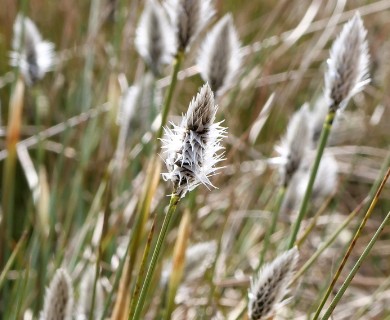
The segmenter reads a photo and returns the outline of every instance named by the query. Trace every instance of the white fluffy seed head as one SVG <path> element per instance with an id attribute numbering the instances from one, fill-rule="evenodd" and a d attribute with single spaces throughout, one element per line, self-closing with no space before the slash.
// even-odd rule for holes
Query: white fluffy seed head
<path id="1" fill-rule="evenodd" d="M 37 81 L 43 78 L 44 74 L 53 68 L 55 56 L 54 49 L 54 44 L 43 40 L 35 24 L 28 18 L 18 14 L 14 24 L 14 32 L 12 46 L 13 51 L 10 54 L 10 62 L 11 66 L 18 67 L 25 80 L 28 85 L 32 85 Z"/>
<path id="2" fill-rule="evenodd" d="M 217 110 L 214 99 L 214 95 L 207 82 L 197 95 L 191 102 L 188 110 L 186 114 L 183 118 L 180 126 L 174 125 L 172 129 L 165 129 L 166 136 L 162 141 L 167 157 L 165 161 L 168 169 L 168 173 L 164 173 L 163 177 L 165 181 L 172 181 L 177 194 L 183 197 L 187 192 L 192 190 L 201 183 L 208 187 L 213 187 L 209 179 L 210 176 L 215 174 L 218 169 L 215 165 L 222 160 L 222 154 L 218 154 L 223 148 L 220 142 L 225 135 L 226 129 L 220 126 L 220 123 L 214 123 Z"/>
<path id="3" fill-rule="evenodd" d="M 214 10 L 211 4 L 210 0 L 168 0 L 167 5 L 168 12 L 171 18 L 173 26 L 175 27 L 176 37 L 177 52 L 184 52 L 189 49 L 192 42 L 203 28 L 207 25 L 211 18 L 214 14 Z"/>
<path id="4" fill-rule="evenodd" d="M 155 0 L 148 0 L 142 14 L 136 31 L 135 44 L 138 52 L 155 75 L 156 76 L 160 75 L 163 66 L 171 62 L 175 42 L 173 30 L 163 9 Z"/>
<path id="5" fill-rule="evenodd" d="M 56 272 L 49 286 L 46 291 L 44 302 L 44 306 L 42 311 L 40 315 L 40 320 L 71 320 L 73 311 L 73 292 L 72 283 L 70 277 L 65 269 L 60 268 Z"/>
<path id="6" fill-rule="evenodd" d="M 232 87 L 238 75 L 241 64 L 240 43 L 233 22 L 232 14 L 227 14 L 217 23 L 208 35 L 201 47 L 198 57 L 198 65 L 202 78 L 209 83 L 212 90 L 219 95 L 224 93 L 228 89 Z"/>
<path id="7" fill-rule="evenodd" d="M 248 314 L 250 320 L 256 320 L 267 319 L 275 310 L 281 302 L 284 297 L 288 292 L 288 288 L 299 257 L 299 253 L 296 247 L 295 247 L 277 257 L 273 262 L 262 267 L 257 276 L 251 280 L 251 286 L 249 292 Z"/>
<path id="8" fill-rule="evenodd" d="M 368 68 L 369 60 L 368 45 L 366 39 L 367 32 L 364 26 L 359 13 L 356 13 L 354 17 L 345 24 L 340 34 L 333 44 L 330 53 L 330 57 L 328 60 L 328 67 L 325 76 L 325 95 L 332 110 L 336 110 L 345 107 L 351 97 L 364 88 L 369 82 Z"/>
<path id="9" fill-rule="evenodd" d="M 277 147 L 277 150 L 280 154 L 280 170 L 283 186 L 287 187 L 293 176 L 300 166 L 304 158 L 307 151 L 311 145 L 311 136 L 312 138 L 309 114 L 308 105 L 304 104 L 292 117 L 288 125 L 286 133 L 282 141 L 281 145 Z"/>

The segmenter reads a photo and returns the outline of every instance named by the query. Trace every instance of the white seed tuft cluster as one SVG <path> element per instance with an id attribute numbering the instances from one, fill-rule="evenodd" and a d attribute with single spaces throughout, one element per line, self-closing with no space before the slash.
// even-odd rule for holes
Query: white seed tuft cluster
<path id="1" fill-rule="evenodd" d="M 222 160 L 223 154 L 219 153 L 223 148 L 220 142 L 225 135 L 226 129 L 220 126 L 221 123 L 214 123 L 217 110 L 214 99 L 214 95 L 209 85 L 206 83 L 194 99 L 190 103 L 189 108 L 180 125 L 173 125 L 173 129 L 165 129 L 166 136 L 163 140 L 163 148 L 168 156 L 165 161 L 169 172 L 163 174 L 163 179 L 172 181 L 177 194 L 183 197 L 187 192 L 192 190 L 201 183 L 208 187 L 214 187 L 208 178 L 215 174 L 218 169 L 215 165 Z"/>
<path id="2" fill-rule="evenodd" d="M 73 289 L 71 279 L 65 269 L 60 268 L 56 272 L 49 286 L 46 291 L 44 302 L 44 306 L 42 311 L 40 315 L 40 320 L 71 320 L 73 312 Z"/>
<path id="3" fill-rule="evenodd" d="M 366 39 L 367 32 L 364 26 L 359 13 L 357 13 L 352 19 L 345 24 L 340 34 L 333 44 L 330 53 L 330 57 L 328 61 L 328 68 L 325 77 L 325 95 L 328 101 L 330 108 L 335 111 L 346 106 L 350 98 L 365 87 L 369 83 L 368 68 L 370 58 L 368 51 L 368 45 Z"/>
<path id="4" fill-rule="evenodd" d="M 136 31 L 135 44 L 138 52 L 155 75 L 155 76 L 159 76 L 162 70 L 163 66 L 171 62 L 175 41 L 172 28 L 168 20 L 168 18 L 161 5 L 154 0 L 148 0 L 142 14 Z"/>
<path id="5" fill-rule="evenodd" d="M 215 25 L 206 38 L 201 48 L 198 58 L 197 64 L 200 70 L 202 78 L 210 84 L 210 86 L 214 93 L 220 95 L 233 86 L 238 76 L 242 58 L 240 51 L 240 43 L 233 22 L 232 14 L 227 14 Z"/>
<path id="6" fill-rule="evenodd" d="M 260 270 L 258 276 L 251 280 L 251 285 L 249 293 L 248 315 L 250 320 L 258 320 L 265 319 L 271 315 L 288 292 L 288 288 L 299 257 L 299 253 L 296 247 L 285 252 L 279 256 L 272 262 L 266 265 Z"/>
<path id="7" fill-rule="evenodd" d="M 10 62 L 11 66 L 18 67 L 25 80 L 28 85 L 32 85 L 44 77 L 45 73 L 53 69 L 55 59 L 54 44 L 43 40 L 36 26 L 29 18 L 19 15 L 18 15 L 13 26 L 14 34 L 12 44 L 13 51 L 11 51 L 10 58 Z"/>

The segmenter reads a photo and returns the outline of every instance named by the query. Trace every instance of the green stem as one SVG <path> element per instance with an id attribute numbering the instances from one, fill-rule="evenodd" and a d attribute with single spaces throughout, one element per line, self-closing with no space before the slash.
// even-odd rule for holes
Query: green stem
<path id="1" fill-rule="evenodd" d="M 112 173 L 112 167 L 113 166 L 109 165 L 105 177 L 106 183 L 107 185 L 105 197 L 105 207 L 103 219 L 103 223 L 102 230 L 98 246 L 98 251 L 95 268 L 95 273 L 92 292 L 91 306 L 90 309 L 89 320 L 94 319 L 95 301 L 96 297 L 96 292 L 98 280 L 100 276 L 100 267 L 101 261 L 103 257 L 103 250 L 104 250 L 103 246 L 104 238 L 105 238 L 108 226 L 108 222 L 111 212 L 111 208 L 110 208 L 112 196 L 112 179 L 111 181 Z"/>
<path id="2" fill-rule="evenodd" d="M 262 251 L 260 257 L 258 268 L 263 264 L 270 243 L 270 239 L 275 231 L 280 211 L 283 200 L 285 195 L 286 189 L 285 187 L 281 187 L 278 192 L 275 202 L 273 210 L 272 219 L 271 224 L 264 239 L 264 242 Z"/>
<path id="3" fill-rule="evenodd" d="M 11 255 L 6 264 L 3 270 L 1 271 L 0 276 L 0 291 L 5 280 L 7 274 L 10 269 L 11 268 L 14 261 L 26 239 L 28 234 L 27 232 L 24 232 L 22 236 L 19 240 L 17 244 L 13 250 Z"/>
<path id="4" fill-rule="evenodd" d="M 141 315 L 147 292 L 149 288 L 150 284 L 157 262 L 161 249 L 164 240 L 167 234 L 169 224 L 174 213 L 176 209 L 178 203 L 180 199 L 180 196 L 176 195 L 174 191 L 171 197 L 169 206 L 168 211 L 164 218 L 163 224 L 160 231 L 152 256 L 143 285 L 141 291 L 139 299 L 137 303 L 136 308 L 134 313 L 134 317 L 131 318 L 129 314 L 129 320 L 133 319 L 134 320 L 139 320 Z"/>
<path id="5" fill-rule="evenodd" d="M 371 215 L 374 208 L 378 200 L 378 198 L 390 174 L 390 168 L 389 168 L 380 185 L 373 199 L 372 200 L 371 204 L 357 230 L 343 258 L 343 259 L 334 276 L 331 283 L 328 288 L 320 304 L 317 309 L 313 319 L 314 320 L 318 319 L 323 308 L 337 281 L 357 241 L 360 236 L 363 229 Z M 347 289 L 345 287 L 344 291 Z"/>
<path id="6" fill-rule="evenodd" d="M 316 156 L 311 172 L 309 180 L 304 197 L 302 201 L 300 209 L 296 220 L 293 226 L 292 225 L 291 235 L 289 240 L 288 249 L 294 247 L 295 243 L 300 227 L 300 226 L 307 211 L 310 198 L 312 193 L 315 180 L 318 170 L 323 153 L 332 127 L 333 121 L 335 117 L 335 111 L 331 110 L 330 109 L 325 120 L 320 138 Z"/>
<path id="7" fill-rule="evenodd" d="M 172 99 L 174 91 L 176 86 L 178 74 L 179 71 L 184 58 L 184 52 L 180 51 L 179 51 L 176 56 L 173 63 L 173 68 L 170 85 L 169 85 L 167 93 L 165 97 L 164 103 L 162 109 L 161 121 L 161 125 L 157 134 L 157 139 L 160 139 L 162 136 L 164 131 L 164 127 L 167 121 L 167 119 L 169 112 Z"/>
<path id="8" fill-rule="evenodd" d="M 131 318 L 133 314 L 134 313 L 141 287 L 144 277 L 148 261 L 148 257 L 150 252 L 151 245 L 155 229 L 156 222 L 157 218 L 157 214 L 156 214 L 153 220 L 153 221 L 147 240 L 146 247 L 145 247 L 140 267 L 140 269 L 137 276 L 136 282 L 133 293 L 131 299 L 130 311 L 129 314 Z"/>
<path id="9" fill-rule="evenodd" d="M 339 290 L 322 318 L 322 320 L 326 320 L 330 317 L 336 306 L 340 300 L 353 279 L 360 267 L 363 261 L 367 256 L 372 248 L 379 237 L 381 233 L 390 219 L 390 211 L 389 211 L 379 228 L 377 230 L 374 235 L 354 266 Z"/>

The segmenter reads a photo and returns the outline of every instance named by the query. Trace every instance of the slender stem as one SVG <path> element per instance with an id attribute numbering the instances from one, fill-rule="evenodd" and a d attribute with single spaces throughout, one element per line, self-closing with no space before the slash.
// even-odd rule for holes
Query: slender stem
<path id="1" fill-rule="evenodd" d="M 270 239 L 275 231 L 280 211 L 283 200 L 285 195 L 286 189 L 285 187 L 281 187 L 278 192 L 275 202 L 273 210 L 272 219 L 271 224 L 264 239 L 263 249 L 262 250 L 258 267 L 259 268 L 264 262 L 265 257 L 270 243 Z"/>
<path id="2" fill-rule="evenodd" d="M 182 62 L 184 58 L 184 52 L 180 51 L 179 51 L 176 56 L 173 63 L 173 68 L 170 85 L 169 85 L 167 93 L 166 92 L 164 103 L 162 108 L 161 123 L 159 130 L 157 134 L 157 139 L 161 138 L 163 134 L 164 127 L 166 123 L 169 112 L 172 99 L 174 91 L 176 86 L 178 73 L 180 69 Z"/>
<path id="3" fill-rule="evenodd" d="M 131 299 L 130 311 L 129 313 L 130 317 L 133 315 L 138 299 L 143 279 L 145 274 L 148 261 L 148 257 L 150 252 L 151 245 L 155 229 L 157 219 L 157 215 L 156 213 L 147 239 L 146 247 L 145 247 L 139 271 L 137 277 L 133 293 Z"/>
<path id="4" fill-rule="evenodd" d="M 100 276 L 100 267 L 101 261 L 103 257 L 103 245 L 104 239 L 106 235 L 108 224 L 109 217 L 111 213 L 111 209 L 110 207 L 112 195 L 112 179 L 111 181 L 112 173 L 112 167 L 110 163 L 106 173 L 105 178 L 107 185 L 105 197 L 105 207 L 103 219 L 103 224 L 100 238 L 98 246 L 98 252 L 95 267 L 95 272 L 93 285 L 92 292 L 92 296 L 90 309 L 89 320 L 95 319 L 94 318 L 95 303 L 96 297 L 96 292 L 98 280 Z"/>
<path id="5" fill-rule="evenodd" d="M 296 242 L 296 246 L 299 248 L 307 238 L 311 232 L 317 224 L 317 221 L 320 216 L 324 213 L 331 201 L 335 194 L 336 193 L 332 193 L 324 202 L 313 217 L 312 221 L 304 231 L 302 235 Z"/>
<path id="6" fill-rule="evenodd" d="M 291 283 L 295 283 L 311 266 L 317 259 L 325 249 L 329 247 L 335 240 L 337 237 L 345 228 L 356 216 L 360 211 L 364 205 L 368 200 L 368 196 L 352 211 L 338 229 L 334 231 L 334 232 L 317 250 L 301 268 L 297 273 L 296 273 L 291 281 Z"/>
<path id="7" fill-rule="evenodd" d="M 372 248 L 379 237 L 381 233 L 390 219 L 390 210 L 385 218 L 365 249 L 354 266 L 334 298 L 321 320 L 326 320 L 330 317 L 336 306 L 340 300 L 353 279 L 360 267 L 363 261 L 367 256 Z M 374 206 L 376 204 L 372 203 Z M 372 211 L 371 207 L 370 208 Z"/>
<path id="8" fill-rule="evenodd" d="M 1 289 L 4 282 L 7 274 L 10 269 L 11 268 L 14 261 L 19 252 L 27 237 L 28 232 L 24 232 L 22 236 L 19 240 L 17 244 L 13 250 L 11 255 L 6 264 L 3 270 L 1 271 L 0 276 L 0 289 Z"/>
<path id="9" fill-rule="evenodd" d="M 125 268 L 123 277 L 125 282 L 124 284 L 128 289 L 130 286 L 130 280 L 136 260 L 137 253 L 139 248 L 139 243 L 143 234 L 144 226 L 147 220 L 150 206 L 150 202 L 156 189 L 151 187 L 155 180 L 156 175 L 160 173 L 160 167 L 157 165 L 158 157 L 154 155 L 148 165 L 147 176 L 137 208 L 136 220 L 133 234 L 129 239 L 127 250 L 127 263 L 126 261 L 127 268 Z M 165 95 L 164 102 L 162 109 L 161 124 L 157 135 L 156 150 L 159 143 L 158 140 L 163 136 L 163 128 L 166 123 L 174 91 L 176 86 L 178 73 L 184 58 L 184 52 L 178 52 L 178 53 L 173 62 L 173 67 L 170 84 Z M 114 313 L 119 312 L 119 309 L 123 309 L 124 297 L 120 297 L 120 301 L 118 299 L 114 308 Z"/>
<path id="10" fill-rule="evenodd" d="M 357 241 L 360 236 L 363 229 L 371 215 L 376 204 L 379 196 L 390 174 L 390 168 L 388 168 L 387 172 L 384 177 L 373 199 L 372 200 L 371 204 L 357 230 L 343 258 L 343 259 L 334 276 L 331 283 L 328 288 L 313 318 L 315 320 L 319 318 L 321 311 L 333 289 L 352 251 Z"/>
<path id="11" fill-rule="evenodd" d="M 173 192 L 170 202 L 169 206 L 168 211 L 164 218 L 163 224 L 160 231 L 152 256 L 145 279 L 143 284 L 138 302 L 134 313 L 134 317 L 131 318 L 129 314 L 129 320 L 133 319 L 134 320 L 139 320 L 141 315 L 147 292 L 149 288 L 150 284 L 157 262 L 161 249 L 164 240 L 167 234 L 169 224 L 178 204 L 180 197 Z"/>
<path id="12" fill-rule="evenodd" d="M 335 115 L 335 111 L 331 110 L 330 109 L 325 120 L 320 138 L 315 160 L 312 168 L 308 184 L 301 205 L 297 218 L 293 226 L 292 225 L 291 235 L 289 240 L 288 249 L 294 247 L 297 236 L 302 222 L 308 208 L 309 200 L 312 193 L 315 180 L 320 163 L 332 126 Z"/>

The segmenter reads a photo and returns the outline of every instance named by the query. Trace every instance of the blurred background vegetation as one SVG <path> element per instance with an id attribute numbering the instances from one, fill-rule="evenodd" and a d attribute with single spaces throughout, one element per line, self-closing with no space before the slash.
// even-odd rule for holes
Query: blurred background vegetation
<path id="1" fill-rule="evenodd" d="M 23 12 L 35 22 L 44 38 L 55 44 L 58 60 L 55 70 L 33 87 L 26 89 L 21 140 L 28 149 L 28 159 L 18 158 L 15 180 L 14 215 L 21 221 L 15 225 L 19 238 L 25 230 L 28 236 L 9 276 L 13 284 L 8 300 L 16 303 L 4 313 L 4 319 L 12 319 L 30 309 L 36 316 L 42 305 L 44 289 L 58 266 L 65 265 L 72 275 L 77 298 L 81 276 L 95 261 L 103 210 L 110 208 L 109 228 L 104 244 L 103 282 L 106 295 L 112 288 L 119 257 L 123 256 L 151 150 L 147 142 L 153 119 L 138 113 L 132 122 L 126 142 L 126 156 L 121 174 L 116 178 L 111 199 L 107 200 L 103 197 L 107 169 L 116 149 L 118 130 L 115 120 L 123 79 L 130 85 L 138 82 L 147 71 L 134 46 L 135 29 L 143 6 L 143 1 L 133 0 L 52 1 L 46 0 L 0 0 L 0 95 L 1 117 L 0 160 L 3 167 L 5 156 L 5 138 L 11 91 L 15 81 L 15 74 L 9 65 L 8 58 L 11 47 L 13 23 L 18 12 Z M 219 313 L 225 319 L 241 308 L 247 294 L 248 276 L 252 275 L 270 219 L 268 204 L 278 185 L 278 176 L 266 159 L 276 156 L 275 149 L 293 112 L 307 101 L 313 106 L 322 93 L 325 64 L 331 44 L 343 24 L 359 9 L 367 29 L 371 58 L 371 83 L 364 93 L 357 95 L 342 115 L 329 149 L 337 159 L 339 170 L 339 186 L 330 204 L 303 246 L 300 260 L 303 264 L 321 243 L 368 194 L 389 151 L 390 133 L 390 1 L 338 0 L 274 0 L 254 1 L 218 0 L 215 5 L 218 19 L 228 12 L 232 13 L 246 55 L 238 84 L 219 100 L 219 117 L 228 128 L 225 170 L 212 181 L 219 189 L 210 192 L 202 186 L 183 200 L 167 242 L 173 244 L 182 212 L 188 207 L 192 220 L 190 244 L 227 237 L 226 254 L 226 270 L 221 271 L 221 280 L 214 293 L 214 303 L 207 308 L 201 298 L 207 297 L 207 292 L 193 290 L 190 301 L 178 297 L 177 319 L 208 319 Z M 387 227 L 335 313 L 335 319 L 390 319 L 390 228 Z M 355 220 L 337 239 L 302 279 L 285 316 L 300 319 L 315 309 L 340 257 L 359 220 Z M 174 121 L 186 110 L 202 81 L 193 66 L 198 50 L 196 43 L 185 61 L 184 72 L 176 90 L 170 119 Z M 350 262 L 354 262 L 390 208 L 390 191 L 387 184 Z M 274 258 L 289 229 L 293 214 L 284 213 L 281 217 L 277 231 L 272 238 L 267 260 Z M 150 211 L 162 213 L 168 201 L 170 185 L 160 182 Z M 26 163 L 30 159 L 34 170 L 39 179 L 41 197 L 34 204 L 33 191 L 26 180 Z M 263 128 L 258 136 L 249 134 L 271 94 L 274 94 Z M 210 281 L 208 274 L 194 285 L 198 289 Z M 157 89 L 165 89 L 167 78 L 157 81 Z M 380 293 L 373 302 L 370 298 L 380 285 Z M 165 252 L 165 259 L 170 260 L 172 244 Z M 365 308 L 359 318 L 355 314 L 361 307 Z M 156 308 L 151 308 L 149 317 L 153 318 Z M 158 305 L 158 301 L 150 300 L 152 306 Z M 2 183 L 1 192 L 8 186 Z"/>

